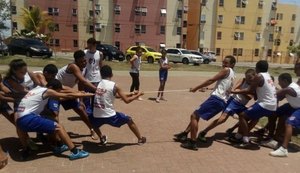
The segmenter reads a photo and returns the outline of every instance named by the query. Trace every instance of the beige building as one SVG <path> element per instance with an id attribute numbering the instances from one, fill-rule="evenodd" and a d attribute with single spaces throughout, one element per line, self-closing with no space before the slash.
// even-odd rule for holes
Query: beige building
<path id="1" fill-rule="evenodd" d="M 19 31 L 23 29 L 24 29 L 23 25 L 21 21 L 22 21 L 21 16 L 23 12 L 22 13 L 22 8 L 25 6 L 24 1 L 25 0 L 12 0 L 10 1 L 11 5 L 11 18 L 12 24 L 11 22 L 12 28 L 12 33 L 16 32 L 14 31 Z"/>

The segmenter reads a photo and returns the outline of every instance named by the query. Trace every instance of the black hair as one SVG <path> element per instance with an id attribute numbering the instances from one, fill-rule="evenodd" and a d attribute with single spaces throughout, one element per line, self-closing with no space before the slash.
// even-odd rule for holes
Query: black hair
<path id="1" fill-rule="evenodd" d="M 230 64 L 234 64 L 234 66 L 236 62 L 236 58 L 235 57 L 231 55 L 228 55 L 224 57 L 230 59 Z"/>
<path id="2" fill-rule="evenodd" d="M 140 46 L 139 46 L 137 46 L 136 51 L 136 53 L 143 50 L 142 49 Z"/>
<path id="3" fill-rule="evenodd" d="M 256 70 L 259 72 L 267 72 L 268 70 L 268 62 L 265 60 L 261 60 L 257 62 L 256 65 Z"/>
<path id="4" fill-rule="evenodd" d="M 58 72 L 58 67 L 57 69 L 56 65 L 52 64 L 49 64 L 45 66 L 43 70 L 43 73 L 53 74 L 57 74 Z"/>
<path id="5" fill-rule="evenodd" d="M 9 69 L 5 77 L 6 78 L 10 78 L 14 76 L 15 75 L 15 71 L 16 71 L 28 65 L 26 63 L 24 60 L 20 59 L 15 59 L 11 61 L 9 65 Z"/>
<path id="6" fill-rule="evenodd" d="M 110 66 L 106 65 L 105 65 L 101 67 L 100 70 L 101 75 L 102 79 L 111 78 L 113 74 L 112 73 L 112 68 Z"/>
<path id="7" fill-rule="evenodd" d="M 254 69 L 247 69 L 245 73 L 245 75 L 250 74 L 256 75 L 254 74 L 256 73 Z"/>
<path id="8" fill-rule="evenodd" d="M 283 73 L 279 75 L 278 80 L 283 80 L 287 82 L 288 82 L 288 84 L 292 83 L 292 76 L 288 73 Z"/>
<path id="9" fill-rule="evenodd" d="M 167 50 L 164 48 L 162 48 L 161 51 L 161 53 L 167 53 Z"/>
<path id="10" fill-rule="evenodd" d="M 95 45 L 97 43 L 96 39 L 92 38 L 90 38 L 87 40 L 87 44 L 90 44 Z"/>
<path id="11" fill-rule="evenodd" d="M 274 76 L 270 76 L 273 82 L 275 81 L 275 80 Z"/>
<path id="12" fill-rule="evenodd" d="M 81 58 L 85 57 L 85 54 L 83 50 L 78 50 L 74 52 L 73 56 L 75 61 L 76 61 Z"/>
<path id="13" fill-rule="evenodd" d="M 49 81 L 46 86 L 48 88 L 50 88 L 54 90 L 62 89 L 62 85 L 60 81 L 56 79 L 53 79 Z"/>

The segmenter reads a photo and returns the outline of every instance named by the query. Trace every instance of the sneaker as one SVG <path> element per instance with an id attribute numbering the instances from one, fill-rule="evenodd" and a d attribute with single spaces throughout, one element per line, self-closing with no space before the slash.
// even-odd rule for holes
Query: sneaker
<path id="1" fill-rule="evenodd" d="M 180 146 L 183 148 L 189 149 L 192 150 L 197 151 L 198 149 L 196 141 L 188 141 L 186 142 L 181 144 Z"/>
<path id="2" fill-rule="evenodd" d="M 238 148 L 245 149 L 247 149 L 251 147 L 251 143 L 249 142 L 243 142 L 241 143 L 233 145 Z"/>
<path id="3" fill-rule="evenodd" d="M 138 140 L 138 144 L 141 145 L 145 143 L 146 143 L 146 137 L 140 137 L 142 138 Z"/>
<path id="4" fill-rule="evenodd" d="M 21 160 L 25 161 L 26 160 L 32 155 L 32 150 L 29 148 L 25 149 L 23 149 L 21 153 Z"/>
<path id="5" fill-rule="evenodd" d="M 205 143 L 207 142 L 207 140 L 205 136 L 205 133 L 204 132 L 200 132 L 197 138 L 198 141 Z"/>
<path id="6" fill-rule="evenodd" d="M 187 141 L 188 137 L 187 138 L 188 133 L 184 132 L 179 133 L 174 135 L 175 138 L 173 138 L 174 140 L 179 142 L 183 142 Z"/>
<path id="7" fill-rule="evenodd" d="M 91 134 L 91 138 L 94 140 L 98 140 L 98 137 L 96 133 L 93 129 L 90 130 Z"/>
<path id="8" fill-rule="evenodd" d="M 237 138 L 233 136 L 228 136 L 230 137 L 225 137 L 225 141 L 226 140 L 232 143 L 238 144 L 243 143 L 242 138 L 241 139 L 237 139 Z"/>
<path id="9" fill-rule="evenodd" d="M 278 145 L 278 142 L 272 139 L 268 139 L 270 140 L 262 141 L 260 144 L 260 145 L 265 147 L 273 149 L 277 149 Z"/>
<path id="10" fill-rule="evenodd" d="M 69 159 L 72 160 L 74 160 L 84 158 L 89 156 L 89 153 L 83 150 L 78 149 L 77 153 L 76 154 L 72 153 L 69 155 Z"/>
<path id="11" fill-rule="evenodd" d="M 253 132 L 254 134 L 263 135 L 268 131 L 264 128 L 260 128 L 262 129 L 259 129 Z"/>
<path id="12" fill-rule="evenodd" d="M 159 103 L 160 101 L 160 99 L 158 98 L 156 98 L 156 103 Z"/>
<path id="13" fill-rule="evenodd" d="M 167 101 L 164 97 L 160 97 L 162 98 L 159 100 Z"/>
<path id="14" fill-rule="evenodd" d="M 59 147 L 55 147 L 53 150 L 53 153 L 56 154 L 60 154 L 68 150 L 69 149 L 67 145 L 63 145 Z"/>
<path id="15" fill-rule="evenodd" d="M 36 151 L 39 149 L 38 145 L 31 139 L 29 138 L 27 141 L 28 146 L 31 150 Z"/>
<path id="16" fill-rule="evenodd" d="M 102 145 L 106 145 L 107 143 L 107 139 L 109 138 L 105 135 L 103 135 L 100 139 L 100 144 Z"/>
<path id="17" fill-rule="evenodd" d="M 287 157 L 288 155 L 288 150 L 284 148 L 282 146 L 276 150 L 269 153 L 269 155 L 276 157 Z"/>
<path id="18" fill-rule="evenodd" d="M 139 101 L 143 101 L 143 98 L 139 97 L 138 98 Z"/>

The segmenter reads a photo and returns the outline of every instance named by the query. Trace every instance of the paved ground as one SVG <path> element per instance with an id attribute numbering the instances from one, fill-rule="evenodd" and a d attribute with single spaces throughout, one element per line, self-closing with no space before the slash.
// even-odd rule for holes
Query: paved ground
<path id="1" fill-rule="evenodd" d="M 207 144 L 201 144 L 198 151 L 191 151 L 180 148 L 180 144 L 172 141 L 172 135 L 184 129 L 189 120 L 190 113 L 203 101 L 208 97 L 209 93 L 196 93 L 178 92 L 176 93 L 167 93 L 166 97 L 169 101 L 159 103 L 159 104 L 150 99 L 155 97 L 155 94 L 148 94 L 144 96 L 145 101 L 136 101 L 130 104 L 126 104 L 118 100 L 116 102 L 116 109 L 132 116 L 143 135 L 147 137 L 147 143 L 141 146 L 134 144 L 138 141 L 126 126 L 119 129 L 107 126 L 103 126 L 102 130 L 109 138 L 110 143 L 106 146 L 100 146 L 94 141 L 87 136 L 88 130 L 75 114 L 71 111 L 61 113 L 61 120 L 68 132 L 73 132 L 72 137 L 73 141 L 80 147 L 90 152 L 90 157 L 81 160 L 69 161 L 65 156 L 57 157 L 52 155 L 50 151 L 42 147 L 36 157 L 26 162 L 20 161 L 20 155 L 18 151 L 20 145 L 16 137 L 15 128 L 5 119 L 0 116 L 0 125 L 3 129 L 0 133 L 1 138 L 0 142 L 4 149 L 8 151 L 10 155 L 9 164 L 0 172 L 15 173 L 50 172 L 123 172 L 185 172 L 227 172 L 284 172 L 288 173 L 295 172 L 299 172 L 300 155 L 296 152 L 291 152 L 288 158 L 275 158 L 268 156 L 270 149 L 262 148 L 255 150 L 243 150 L 235 148 L 228 144 L 223 138 L 225 129 L 235 123 L 237 120 L 231 119 L 225 124 L 208 133 L 209 141 Z M 166 86 L 168 90 L 177 89 L 186 89 L 196 85 L 206 78 L 201 75 L 196 75 L 193 73 L 178 76 L 171 72 L 169 80 Z M 145 73 L 142 75 L 141 88 L 146 91 L 152 91 L 157 89 L 158 85 L 157 74 L 152 72 L 151 74 Z M 130 79 L 127 72 L 116 72 L 114 80 L 125 90 L 129 89 Z M 202 120 L 199 124 L 200 129 L 202 129 L 208 124 Z"/>

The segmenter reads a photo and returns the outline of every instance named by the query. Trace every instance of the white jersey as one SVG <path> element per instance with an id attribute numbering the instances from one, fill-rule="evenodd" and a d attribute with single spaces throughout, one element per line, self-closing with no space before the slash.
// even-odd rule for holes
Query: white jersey
<path id="1" fill-rule="evenodd" d="M 164 58 L 166 59 L 160 58 L 159 60 L 161 65 L 163 66 L 164 65 L 168 65 L 169 62 L 167 57 Z"/>
<path id="2" fill-rule="evenodd" d="M 24 77 L 24 82 L 20 85 L 22 85 L 29 90 L 30 90 L 36 87 L 36 84 L 34 83 L 29 75 L 29 73 L 27 72 Z M 44 73 L 41 71 L 33 71 L 33 73 Z"/>
<path id="3" fill-rule="evenodd" d="M 230 68 L 227 69 L 229 69 L 229 73 L 228 74 L 225 78 L 218 80 L 214 88 L 212 93 L 210 94 L 216 96 L 220 98 L 226 102 L 227 102 L 228 98 L 229 98 L 235 77 L 235 75 L 234 71 Z"/>
<path id="4" fill-rule="evenodd" d="M 296 92 L 297 96 L 295 97 L 293 97 L 287 94 L 286 96 L 285 96 L 288 102 L 291 106 L 292 107 L 296 109 L 299 109 L 300 107 L 300 86 L 296 83 L 292 82 L 288 87 L 293 89 Z"/>
<path id="5" fill-rule="evenodd" d="M 267 72 L 264 73 L 259 73 L 264 79 L 264 83 L 262 87 L 257 87 L 256 91 L 257 97 L 257 101 L 259 105 L 265 109 L 272 111 L 276 111 L 277 107 L 277 104 L 276 89 L 272 79 L 271 78 L 270 74 Z"/>
<path id="6" fill-rule="evenodd" d="M 115 82 L 110 81 L 105 79 L 102 79 L 98 85 L 97 88 L 94 99 L 94 111 L 93 116 L 97 118 L 106 118 L 111 117 L 116 115 L 113 105 L 115 97 Z"/>
<path id="7" fill-rule="evenodd" d="M 232 97 L 237 101 L 242 104 L 245 105 L 249 102 L 249 98 L 247 97 L 243 94 L 234 94 Z M 245 80 L 241 86 L 241 89 L 245 89 L 249 87 L 249 86 L 246 82 Z"/>
<path id="8" fill-rule="evenodd" d="M 17 113 L 18 117 L 21 117 L 31 113 L 40 114 L 44 109 L 48 102 L 48 98 L 44 98 L 43 95 L 47 90 L 47 88 L 38 86 L 28 92 L 22 99 L 17 109 Z"/>
<path id="9" fill-rule="evenodd" d="M 139 73 L 140 69 L 141 59 L 142 58 L 136 55 L 134 55 L 138 57 L 133 61 L 133 65 L 131 66 L 130 73 Z"/>
<path id="10" fill-rule="evenodd" d="M 100 81 L 101 79 L 100 71 L 100 67 L 99 64 L 101 60 L 101 58 L 100 54 L 101 54 L 97 49 L 95 53 L 88 51 L 90 50 L 85 50 L 85 58 L 87 62 L 86 69 L 85 67 L 84 74 L 85 78 L 89 81 L 93 83 L 96 83 Z"/>
<path id="11" fill-rule="evenodd" d="M 67 69 L 69 65 L 67 65 L 58 70 L 58 72 L 56 76 L 56 80 L 57 79 L 61 82 L 63 86 L 67 86 L 73 88 L 77 83 L 78 82 L 76 76 L 74 74 L 70 73 L 67 72 Z"/>

